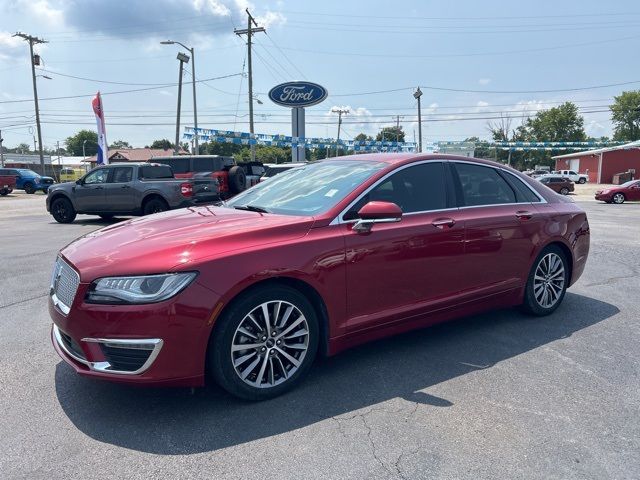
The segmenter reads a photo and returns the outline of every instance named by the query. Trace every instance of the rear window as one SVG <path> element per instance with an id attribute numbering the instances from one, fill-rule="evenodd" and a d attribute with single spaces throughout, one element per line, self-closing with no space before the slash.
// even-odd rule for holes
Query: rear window
<path id="1" fill-rule="evenodd" d="M 142 166 L 140 169 L 140 178 L 147 179 L 174 178 L 172 168 L 166 165 L 159 165 L 157 166 Z"/>
<path id="2" fill-rule="evenodd" d="M 194 171 L 198 172 L 202 172 L 217 171 L 216 163 L 214 158 L 193 158 L 193 167 Z"/>
<path id="3" fill-rule="evenodd" d="M 175 158 L 173 159 L 166 159 L 168 160 L 160 159 L 154 159 L 154 160 L 170 166 L 174 174 L 182 174 L 191 172 L 190 165 L 190 158 Z"/>

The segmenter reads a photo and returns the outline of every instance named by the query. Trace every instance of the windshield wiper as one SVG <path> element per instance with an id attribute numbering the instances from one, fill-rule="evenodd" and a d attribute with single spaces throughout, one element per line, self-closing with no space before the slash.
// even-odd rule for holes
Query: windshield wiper
<path id="1" fill-rule="evenodd" d="M 234 209 L 251 211 L 261 213 L 271 213 L 266 208 L 258 206 L 252 205 L 246 204 L 248 205 L 238 205 L 233 207 L 236 208 Z"/>

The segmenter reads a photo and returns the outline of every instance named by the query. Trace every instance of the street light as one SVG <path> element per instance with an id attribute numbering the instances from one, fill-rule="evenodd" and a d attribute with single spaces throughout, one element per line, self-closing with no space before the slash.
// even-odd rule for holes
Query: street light
<path id="1" fill-rule="evenodd" d="M 197 113 L 196 90 L 195 62 L 195 56 L 194 47 L 190 48 L 178 41 L 167 40 L 159 42 L 164 45 L 170 45 L 177 44 L 181 46 L 191 53 L 192 67 L 192 80 L 193 98 L 194 120 L 194 154 L 199 154 L 199 143 L 198 132 Z"/>

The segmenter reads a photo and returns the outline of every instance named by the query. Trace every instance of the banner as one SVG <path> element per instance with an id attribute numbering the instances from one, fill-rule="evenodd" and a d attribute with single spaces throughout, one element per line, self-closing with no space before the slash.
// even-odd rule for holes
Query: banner
<path id="1" fill-rule="evenodd" d="M 92 101 L 92 106 L 96 117 L 98 138 L 97 165 L 109 164 L 107 143 L 103 107 L 99 90 L 96 96 Z"/>

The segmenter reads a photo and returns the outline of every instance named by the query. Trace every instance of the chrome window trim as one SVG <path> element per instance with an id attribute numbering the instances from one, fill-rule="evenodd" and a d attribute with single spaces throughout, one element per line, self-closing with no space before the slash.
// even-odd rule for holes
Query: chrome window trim
<path id="1" fill-rule="evenodd" d="M 150 368 L 157 357 L 163 345 L 163 340 L 158 338 L 146 339 L 119 339 L 97 338 L 84 338 L 80 341 L 91 343 L 108 343 L 114 348 L 126 348 L 131 345 L 147 345 L 152 348 L 146 349 L 151 351 L 149 357 L 141 367 L 134 371 L 126 371 L 111 369 L 111 365 L 108 361 L 96 362 L 91 362 L 76 355 L 68 349 L 62 340 L 59 328 L 54 323 L 53 328 L 54 337 L 59 347 L 70 357 L 74 360 L 86 366 L 92 371 L 103 373 L 122 375 L 138 375 L 143 373 Z"/>
<path id="2" fill-rule="evenodd" d="M 359 201 L 373 189 L 379 185 L 391 176 L 407 168 L 428 163 L 446 163 L 447 159 L 428 159 L 407 164 L 400 167 L 389 172 L 368 188 L 363 192 L 353 201 L 335 217 L 329 225 L 347 224 L 356 222 L 359 219 L 345 220 L 342 217 Z M 403 213 L 403 216 L 417 214 L 450 210 L 457 210 L 457 208 L 453 207 L 451 208 L 432 210 L 428 210 L 416 212 Z"/>

